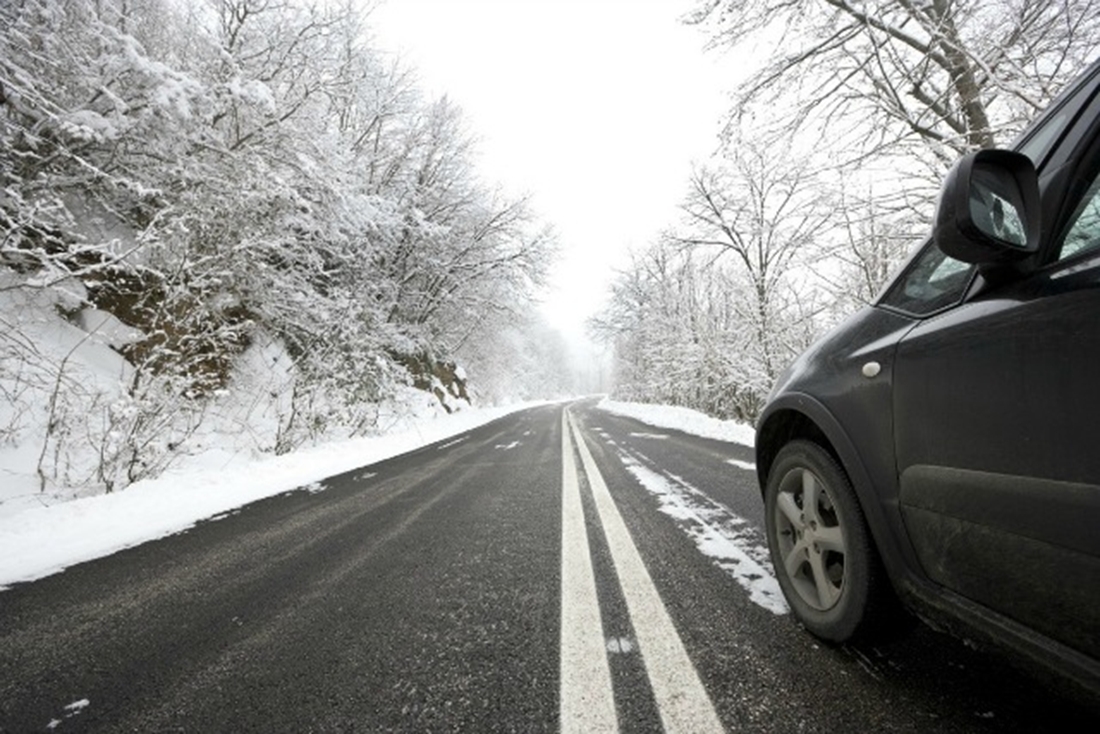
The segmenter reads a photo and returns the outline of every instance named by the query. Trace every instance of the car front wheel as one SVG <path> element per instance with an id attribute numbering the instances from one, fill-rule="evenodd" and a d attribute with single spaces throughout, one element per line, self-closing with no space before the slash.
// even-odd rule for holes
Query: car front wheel
<path id="1" fill-rule="evenodd" d="M 765 491 L 766 527 L 770 553 L 780 585 L 795 616 L 812 633 L 826 640 L 840 642 L 870 635 L 881 630 L 892 593 L 867 528 L 859 503 L 847 477 L 830 454 L 813 442 L 797 440 L 786 445 L 778 454 L 770 472 Z"/>

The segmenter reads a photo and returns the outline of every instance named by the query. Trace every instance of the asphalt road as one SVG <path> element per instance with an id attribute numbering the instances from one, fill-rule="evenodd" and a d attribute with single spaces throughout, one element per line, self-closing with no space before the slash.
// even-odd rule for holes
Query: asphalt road
<path id="1" fill-rule="evenodd" d="M 1095 730 L 1096 713 L 1061 698 L 992 656 L 920 625 L 892 644 L 861 648 L 822 645 L 794 624 L 757 566 L 763 552 L 762 510 L 748 448 L 657 429 L 600 411 L 589 402 L 572 405 L 565 421 L 561 405 L 527 410 L 431 447 L 328 479 L 318 488 L 279 495 L 189 530 L 0 593 L 0 732 L 69 731 L 139 732 L 620 731 L 1014 732 Z"/>

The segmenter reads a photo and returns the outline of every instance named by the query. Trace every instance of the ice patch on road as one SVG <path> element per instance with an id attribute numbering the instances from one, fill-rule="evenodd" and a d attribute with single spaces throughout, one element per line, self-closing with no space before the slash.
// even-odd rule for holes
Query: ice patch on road
<path id="1" fill-rule="evenodd" d="M 463 442 L 469 438 L 468 434 L 467 436 L 463 436 L 456 439 L 443 444 L 437 447 L 437 450 L 442 450 L 453 446 Z"/>
<path id="2" fill-rule="evenodd" d="M 592 430 L 606 443 L 611 446 L 616 446 L 617 444 L 611 437 L 604 429 L 595 426 Z"/>
<path id="3" fill-rule="evenodd" d="M 494 446 L 495 449 L 506 450 L 504 451 L 511 450 L 523 444 L 517 440 L 507 444 L 498 444 Z"/>
<path id="4" fill-rule="evenodd" d="M 645 456 L 620 453 L 620 458 L 627 470 L 649 491 L 659 499 L 661 511 L 677 520 L 703 554 L 712 559 L 749 593 L 750 600 L 777 615 L 787 614 L 789 610 L 775 576 L 766 545 L 759 532 L 745 520 L 681 478 L 671 474 L 656 471 L 645 464 Z"/>
<path id="5" fill-rule="evenodd" d="M 745 470 L 750 471 L 756 471 L 756 465 L 755 463 L 743 461 L 735 459 L 729 459 L 726 463 Z"/>
<path id="6" fill-rule="evenodd" d="M 66 712 L 63 716 L 67 719 L 82 713 L 83 709 L 90 705 L 89 699 L 82 699 L 64 706 Z M 53 719 L 46 725 L 46 729 L 53 730 L 63 723 L 63 719 Z"/>
<path id="7" fill-rule="evenodd" d="M 623 637 L 615 637 L 607 639 L 607 650 L 612 653 L 632 653 L 635 649 L 635 645 L 631 639 Z"/>

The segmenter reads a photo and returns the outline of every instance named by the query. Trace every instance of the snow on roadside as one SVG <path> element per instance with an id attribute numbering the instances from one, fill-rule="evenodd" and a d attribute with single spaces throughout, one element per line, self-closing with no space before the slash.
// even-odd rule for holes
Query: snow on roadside
<path id="1" fill-rule="evenodd" d="M 751 447 L 755 445 L 755 431 L 752 426 L 735 421 L 713 418 L 697 411 L 681 407 L 616 401 L 604 397 L 596 407 L 607 412 L 636 419 L 655 427 L 677 430 L 697 436 L 736 443 Z"/>
<path id="2" fill-rule="evenodd" d="M 81 498 L 49 506 L 21 507 L 0 516 L 0 591 L 8 584 L 33 580 L 62 571 L 69 566 L 188 529 L 201 520 L 221 514 L 251 502 L 299 488 L 306 488 L 321 479 L 373 463 L 458 435 L 510 413 L 539 403 L 527 403 L 495 408 L 467 409 L 446 417 L 409 419 L 399 428 L 384 435 L 336 441 L 281 456 L 233 456 L 211 451 L 154 479 L 137 482 L 121 492 Z"/>
<path id="3" fill-rule="evenodd" d="M 727 507 L 678 476 L 658 469 L 643 455 L 618 448 L 618 455 L 625 467 L 643 487 L 659 499 L 661 511 L 675 519 L 694 542 L 701 553 L 711 559 L 749 593 L 750 601 L 779 616 L 790 612 L 774 573 L 766 543 L 759 531 Z"/>

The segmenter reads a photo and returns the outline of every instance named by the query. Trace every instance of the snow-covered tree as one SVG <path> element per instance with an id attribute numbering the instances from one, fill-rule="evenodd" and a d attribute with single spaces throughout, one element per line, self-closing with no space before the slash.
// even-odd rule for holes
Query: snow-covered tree
<path id="1" fill-rule="evenodd" d="M 687 218 L 618 280 L 610 304 L 594 325 L 617 345 L 620 392 L 642 399 L 665 399 L 702 408 L 708 401 L 691 391 L 709 384 L 737 385 L 736 410 L 704 408 L 751 418 L 776 375 L 820 327 L 871 301 L 912 246 L 927 232 L 935 195 L 947 167 L 964 151 L 1007 143 L 1094 56 L 1100 44 L 1100 8 L 1095 0 L 701 0 L 685 20 L 706 30 L 714 46 L 742 58 L 746 72 L 734 93 L 724 129 L 722 152 L 693 175 L 684 208 Z M 722 347 L 712 357 L 699 324 L 713 324 Z M 727 319 L 710 321 L 716 292 Z M 732 354 L 737 367 L 722 364 Z"/>
<path id="2" fill-rule="evenodd" d="M 25 0 L 0 5 L 0 269 L 11 274 L 2 287 L 65 292 L 63 314 L 77 323 L 90 310 L 110 315 L 133 336 L 113 346 L 129 365 L 121 385 L 85 395 L 63 391 L 72 415 L 95 418 L 82 438 L 54 419 L 44 444 L 57 456 L 80 443 L 99 447 L 101 485 L 118 487 L 160 469 L 204 418 L 208 406 L 225 390 L 240 390 L 239 366 L 256 344 L 276 353 L 278 384 L 251 386 L 289 397 L 256 396 L 278 405 L 277 428 L 266 447 L 283 451 L 330 431 L 371 431 L 379 402 L 416 377 L 408 365 L 450 362 L 471 339 L 490 349 L 495 314 L 525 315 L 553 252 L 553 237 L 532 217 L 526 201 L 503 198 L 476 176 L 473 143 L 454 104 L 423 99 L 406 71 L 371 48 L 362 14 L 355 3 L 254 0 Z M 17 337 L 0 342 L 0 361 L 15 371 L 34 353 Z M 60 358 L 45 372 L 40 392 L 73 384 Z"/>
<path id="3" fill-rule="evenodd" d="M 805 288 L 817 249 L 819 231 L 830 211 L 811 172 L 803 163 L 768 153 L 746 142 L 692 175 L 681 221 L 635 259 L 614 284 L 607 308 L 590 323 L 594 334 L 615 347 L 617 394 L 624 398 L 680 404 L 725 417 L 754 420 L 778 372 L 812 339 L 818 309 L 816 296 Z"/>
<path id="4" fill-rule="evenodd" d="M 1100 4 L 1092 0 L 724 0 L 702 0 L 688 20 L 706 26 L 715 44 L 743 54 L 751 47 L 771 49 L 764 63 L 737 89 L 730 126 L 752 114 L 758 124 L 789 128 L 810 124 L 828 128 L 831 137 L 858 154 L 928 151 L 947 165 L 962 152 L 1003 143 L 1039 111 L 1095 54 L 1100 35 Z M 781 111 L 763 116 L 764 109 Z"/>

